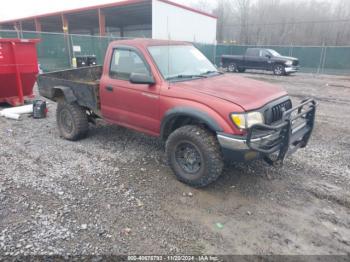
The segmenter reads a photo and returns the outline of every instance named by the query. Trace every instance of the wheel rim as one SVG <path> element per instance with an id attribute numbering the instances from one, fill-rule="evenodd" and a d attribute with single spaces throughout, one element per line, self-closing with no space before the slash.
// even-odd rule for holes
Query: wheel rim
<path id="1" fill-rule="evenodd" d="M 231 72 L 235 72 L 236 69 L 236 65 L 234 64 L 230 64 L 228 68 L 228 71 Z"/>
<path id="2" fill-rule="evenodd" d="M 70 133 L 72 132 L 74 127 L 73 120 L 73 119 L 70 113 L 67 109 L 63 109 L 61 112 L 60 117 L 60 121 L 63 127 L 66 132 Z"/>
<path id="3" fill-rule="evenodd" d="M 275 69 L 275 74 L 277 75 L 281 75 L 283 72 L 283 68 L 281 66 L 277 66 Z"/>
<path id="4" fill-rule="evenodd" d="M 202 159 L 201 155 L 199 151 L 195 145 L 189 142 L 183 142 L 178 144 L 175 150 L 175 158 L 177 163 L 184 172 L 191 174 L 195 174 L 199 172 L 202 166 Z"/>

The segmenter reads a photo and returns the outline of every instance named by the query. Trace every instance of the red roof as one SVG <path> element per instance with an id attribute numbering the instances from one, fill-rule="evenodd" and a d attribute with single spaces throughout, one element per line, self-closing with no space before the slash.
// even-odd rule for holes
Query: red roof
<path id="1" fill-rule="evenodd" d="M 130 5 L 140 3 L 148 2 L 152 2 L 152 0 L 125 0 L 118 2 L 92 6 L 74 9 L 54 12 L 39 15 L 14 19 L 2 21 L 0 21 L 0 24 L 8 23 L 17 21 L 21 20 L 25 20 L 45 17 L 58 15 L 65 14 L 77 13 L 79 12 L 92 10 L 102 8 L 104 8 L 122 6 Z M 157 0 L 183 9 L 184 9 L 197 13 L 216 19 L 218 19 L 218 17 L 208 13 L 183 5 L 167 0 Z"/>

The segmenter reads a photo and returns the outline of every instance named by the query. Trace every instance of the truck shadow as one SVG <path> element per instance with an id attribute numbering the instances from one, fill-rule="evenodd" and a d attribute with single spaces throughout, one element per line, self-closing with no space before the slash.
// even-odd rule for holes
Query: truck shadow
<path id="1" fill-rule="evenodd" d="M 161 169 L 161 175 L 170 176 L 176 184 L 176 179 L 167 163 L 165 152 L 165 144 L 161 139 L 143 134 L 126 128 L 102 123 L 90 128 L 89 139 L 91 142 L 105 150 L 119 154 L 124 154 L 125 158 L 135 158 L 135 153 L 139 159 L 147 159 L 151 157 L 148 162 L 147 170 L 153 171 Z M 277 169 L 269 167 L 265 162 L 259 160 L 248 163 L 239 163 L 225 162 L 225 167 L 222 176 L 214 183 L 205 188 L 201 189 L 209 192 L 222 191 L 231 191 L 234 187 L 250 188 L 254 185 L 258 186 L 262 181 L 266 182 L 280 175 L 280 171 L 276 171 Z M 186 189 L 186 185 L 179 183 Z"/>
<path id="2" fill-rule="evenodd" d="M 104 144 L 112 144 L 110 143 L 116 144 L 122 148 L 120 149 L 126 149 L 131 147 L 135 147 L 142 151 L 142 147 L 153 147 L 146 150 L 153 150 L 158 151 L 163 148 L 164 143 L 160 139 L 156 137 L 149 136 L 145 134 L 135 131 L 129 129 L 121 126 L 112 125 L 104 123 L 99 123 L 95 126 L 91 125 L 89 132 L 89 138 Z"/>

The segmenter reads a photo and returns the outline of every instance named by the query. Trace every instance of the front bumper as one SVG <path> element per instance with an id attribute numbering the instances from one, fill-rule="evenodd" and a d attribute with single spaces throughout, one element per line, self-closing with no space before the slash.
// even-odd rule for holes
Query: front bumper
<path id="1" fill-rule="evenodd" d="M 293 66 L 289 67 L 285 67 L 285 72 L 288 73 L 294 73 L 299 71 L 300 67 L 298 66 Z"/>
<path id="2" fill-rule="evenodd" d="M 278 154 L 274 161 L 283 161 L 286 156 L 293 153 L 299 149 L 306 147 L 312 133 L 314 125 L 316 109 L 316 103 L 313 99 L 303 100 L 301 104 L 283 113 L 282 119 L 277 125 L 268 125 L 258 124 L 249 129 L 246 137 L 240 137 L 218 132 L 217 137 L 226 158 L 238 161 L 246 161 L 255 159 L 262 156 L 266 158 L 273 154 Z"/>

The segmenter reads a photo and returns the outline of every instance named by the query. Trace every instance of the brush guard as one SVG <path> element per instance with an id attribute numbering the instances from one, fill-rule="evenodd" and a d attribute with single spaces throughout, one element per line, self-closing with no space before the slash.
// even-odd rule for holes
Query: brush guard
<path id="1" fill-rule="evenodd" d="M 305 99 L 297 106 L 284 112 L 280 123 L 276 125 L 257 124 L 250 128 L 247 135 L 247 144 L 250 149 L 262 153 L 264 156 L 264 160 L 271 165 L 275 165 L 279 163 L 282 165 L 285 157 L 292 154 L 300 148 L 306 147 L 308 143 L 314 127 L 315 117 L 317 104 L 315 100 L 311 99 Z M 260 137 L 263 139 L 255 139 Z"/>

